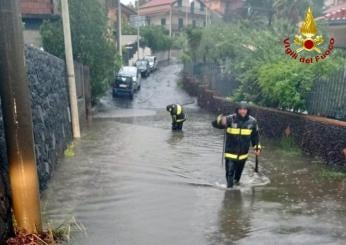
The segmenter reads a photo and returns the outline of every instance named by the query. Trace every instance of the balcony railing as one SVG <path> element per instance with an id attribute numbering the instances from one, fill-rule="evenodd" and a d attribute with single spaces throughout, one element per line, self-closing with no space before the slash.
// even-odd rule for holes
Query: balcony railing
<path id="1" fill-rule="evenodd" d="M 191 10 L 192 10 L 190 6 L 186 7 L 187 6 L 184 6 L 180 7 L 173 7 L 173 13 L 185 14 L 188 13 L 190 15 L 194 15 L 192 14 L 199 15 L 205 15 L 205 9 L 201 10 L 200 8 L 194 8 L 192 12 Z"/>

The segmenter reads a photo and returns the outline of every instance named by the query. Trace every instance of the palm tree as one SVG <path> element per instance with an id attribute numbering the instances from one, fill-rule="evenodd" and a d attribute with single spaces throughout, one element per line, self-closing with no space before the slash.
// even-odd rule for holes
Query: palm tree
<path id="1" fill-rule="evenodd" d="M 248 9 L 248 18 L 251 19 L 254 17 L 259 16 L 265 16 L 268 20 L 268 26 L 271 26 L 274 13 L 273 5 L 273 1 L 275 0 L 260 0 L 262 1 L 254 0 L 246 0 L 246 4 L 245 5 Z"/>
<path id="2" fill-rule="evenodd" d="M 274 0 L 273 6 L 278 17 L 282 17 L 287 18 L 293 22 L 291 23 L 296 23 L 303 19 L 306 11 L 309 6 L 313 8 L 315 16 L 321 15 L 323 13 L 324 1 L 322 0 L 313 0 L 315 1 L 309 0 Z"/>

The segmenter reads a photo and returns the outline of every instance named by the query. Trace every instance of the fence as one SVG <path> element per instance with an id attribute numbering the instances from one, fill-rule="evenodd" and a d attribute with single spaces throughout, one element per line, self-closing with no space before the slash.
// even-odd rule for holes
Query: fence
<path id="1" fill-rule="evenodd" d="M 126 45 L 126 47 L 123 47 L 122 52 L 123 64 L 129 64 L 129 62 L 136 53 L 137 51 L 137 42 L 134 43 Z"/>
<path id="2" fill-rule="evenodd" d="M 315 85 L 312 90 L 308 97 L 307 102 L 307 109 L 310 114 L 317 115 L 334 118 L 342 120 L 346 120 L 346 66 L 338 72 L 334 74 L 330 79 L 326 80 L 321 79 L 315 82 Z"/>
<path id="3" fill-rule="evenodd" d="M 226 97 L 232 95 L 234 91 L 238 88 L 240 84 L 238 80 L 236 80 L 234 76 L 233 78 L 232 74 L 223 72 L 224 68 L 215 63 L 202 63 L 194 64 L 190 63 L 184 65 L 184 73 L 189 75 L 208 86 L 208 88 L 215 91 L 220 95 Z"/>
<path id="4" fill-rule="evenodd" d="M 75 62 L 75 72 L 76 86 L 76 90 L 78 101 L 79 117 L 82 128 L 85 126 L 86 122 L 90 119 L 91 113 L 91 103 L 92 105 L 91 96 L 90 71 L 88 67 L 82 64 Z"/>
<path id="5" fill-rule="evenodd" d="M 311 91 L 307 96 L 307 110 L 308 114 L 321 116 L 338 119 L 339 120 L 346 120 L 346 65 L 344 68 L 334 74 L 328 79 L 323 80 L 323 79 L 316 81 Z M 198 64 L 189 63 L 184 65 L 184 73 L 189 76 L 208 86 L 209 89 L 216 91 L 219 95 L 227 97 L 232 95 L 239 86 L 240 84 L 234 76 L 225 72 L 223 67 L 215 63 L 196 63 Z"/>

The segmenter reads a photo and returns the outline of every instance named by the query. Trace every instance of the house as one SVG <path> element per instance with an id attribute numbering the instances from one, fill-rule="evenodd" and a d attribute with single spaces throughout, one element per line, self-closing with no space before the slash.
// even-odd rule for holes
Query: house
<path id="1" fill-rule="evenodd" d="M 42 46 L 42 43 L 40 33 L 40 27 L 44 20 L 47 20 L 59 18 L 60 15 L 58 5 L 58 0 L 20 0 L 20 7 L 22 15 L 22 19 L 24 23 L 24 39 L 25 43 L 33 46 L 40 47 Z"/>
<path id="2" fill-rule="evenodd" d="M 139 11 L 139 15 L 146 16 L 147 25 L 164 26 L 171 34 L 179 32 L 189 26 L 196 27 L 202 27 L 206 25 L 210 20 L 210 12 L 202 0 L 152 0 L 141 6 Z"/>
<path id="3" fill-rule="evenodd" d="M 243 0 L 205 0 L 206 5 L 212 10 L 221 15 L 226 19 L 229 19 L 231 16 L 236 15 L 242 14 L 243 11 L 244 13 L 244 9 L 245 1 Z"/>
<path id="4" fill-rule="evenodd" d="M 330 35 L 334 37 L 335 39 L 335 47 L 344 48 L 346 48 L 346 0 L 335 0 L 329 4 L 325 12 L 325 18 L 328 22 Z"/>
<path id="5" fill-rule="evenodd" d="M 118 4 L 118 0 L 99 0 L 101 4 L 105 7 L 106 10 L 109 23 L 110 26 L 114 27 L 115 30 L 117 27 L 117 22 Z M 131 15 L 137 15 L 137 12 L 132 8 L 121 3 L 121 8 L 122 20 L 128 22 L 129 19 Z"/>

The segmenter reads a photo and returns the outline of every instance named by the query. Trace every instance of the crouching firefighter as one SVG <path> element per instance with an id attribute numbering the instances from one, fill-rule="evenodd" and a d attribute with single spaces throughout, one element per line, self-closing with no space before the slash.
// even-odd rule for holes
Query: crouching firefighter
<path id="1" fill-rule="evenodd" d="M 232 188 L 234 184 L 238 185 L 247 159 L 250 146 L 251 143 L 257 156 L 261 153 L 261 147 L 259 143 L 259 139 L 258 126 L 255 118 L 249 115 L 250 112 L 247 103 L 242 102 L 236 107 L 235 113 L 227 116 L 219 115 L 216 120 L 212 122 L 213 127 L 221 129 L 225 129 L 224 153 L 226 174 L 227 186 L 228 188 Z"/>
<path id="2" fill-rule="evenodd" d="M 170 112 L 172 119 L 172 130 L 176 131 L 181 130 L 182 130 L 183 126 L 183 124 L 186 120 L 184 111 L 182 106 L 178 104 L 171 104 L 166 107 L 167 111 Z"/>

